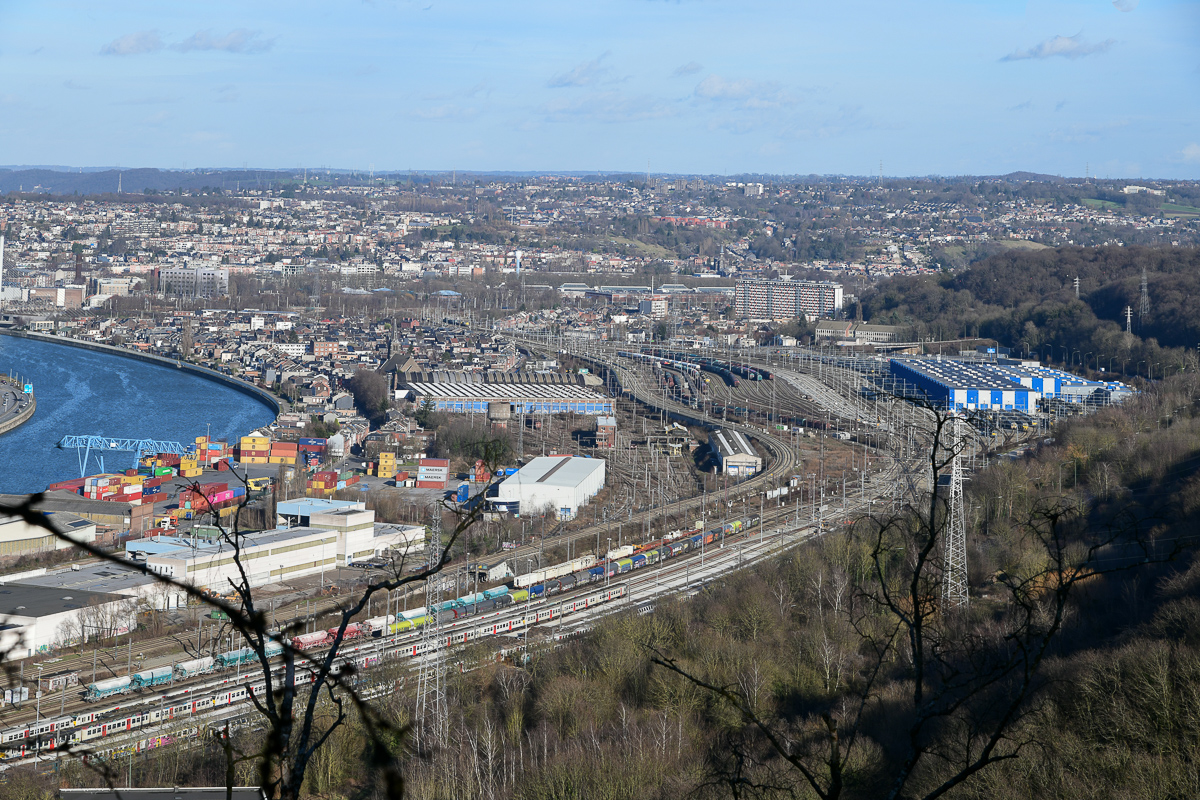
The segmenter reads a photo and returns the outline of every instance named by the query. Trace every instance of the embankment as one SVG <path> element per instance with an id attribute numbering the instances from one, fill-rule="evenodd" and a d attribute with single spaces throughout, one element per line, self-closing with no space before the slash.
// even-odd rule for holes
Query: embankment
<path id="1" fill-rule="evenodd" d="M 248 382 L 209 368 L 174 359 L 114 346 L 64 337 L 0 328 L 0 335 L 10 336 L 81 348 L 160 365 L 166 367 L 182 370 L 227 386 L 239 392 L 253 397 L 274 410 L 276 415 L 287 409 L 284 402 L 269 392 Z"/>

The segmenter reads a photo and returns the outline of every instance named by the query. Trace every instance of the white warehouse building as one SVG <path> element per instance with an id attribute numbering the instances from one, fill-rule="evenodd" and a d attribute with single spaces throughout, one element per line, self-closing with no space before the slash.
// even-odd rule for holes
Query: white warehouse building
<path id="1" fill-rule="evenodd" d="M 525 514 L 539 513 L 544 510 L 552 510 L 560 518 L 573 518 L 579 510 L 604 487 L 606 460 L 565 455 L 535 458 L 500 484 L 492 504 L 494 508 Z"/>
<path id="2" fill-rule="evenodd" d="M 248 534 L 241 538 L 241 561 L 252 586 L 283 582 L 337 568 L 356 561 L 370 560 L 388 550 L 419 550 L 424 548 L 424 528 L 420 526 L 376 525 L 372 510 L 341 509 L 310 514 L 308 527 L 280 529 Z M 191 546 L 183 546 L 149 555 L 145 563 L 152 571 L 223 592 L 231 588 L 230 580 L 239 580 L 238 568 L 233 559 L 233 548 L 222 540 Z"/>

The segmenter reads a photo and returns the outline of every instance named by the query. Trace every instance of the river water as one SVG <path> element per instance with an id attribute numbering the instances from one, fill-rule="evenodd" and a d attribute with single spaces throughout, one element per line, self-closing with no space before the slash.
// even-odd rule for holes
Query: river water
<path id="1" fill-rule="evenodd" d="M 19 374 L 33 385 L 38 407 L 32 419 L 11 432 L 0 435 L 0 493 L 29 493 L 43 490 L 49 483 L 80 477 L 77 450 L 59 450 L 56 445 L 64 436 L 88 434 L 121 438 L 142 438 L 189 443 L 210 431 L 213 438 L 233 440 L 273 421 L 274 410 L 252 396 L 181 370 L 76 347 L 0 335 L 0 372 Z M 105 471 L 123 470 L 132 466 L 134 455 L 128 452 L 105 453 Z M 88 465 L 87 475 L 100 471 L 94 456 Z"/>

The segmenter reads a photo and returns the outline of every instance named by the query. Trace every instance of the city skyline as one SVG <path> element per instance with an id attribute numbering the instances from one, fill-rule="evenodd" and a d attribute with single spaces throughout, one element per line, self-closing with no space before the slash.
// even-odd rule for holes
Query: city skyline
<path id="1" fill-rule="evenodd" d="M 314 4 L 264 4 L 251 9 L 220 2 L 193 8 L 161 8 L 132 3 L 82 11 L 67 3 L 10 6 L 0 36 L 0 57 L 20 80 L 0 92 L 5 163 L 160 167 L 338 168 L 359 170 L 584 171 L 678 174 L 998 175 L 1014 171 L 1121 178 L 1200 178 L 1200 139 L 1193 99 L 1200 62 L 1200 9 L 1189 3 L 956 3 L 944 2 L 903 9 L 876 2 L 817 5 L 622 2 L 587 9 L 529 2 L 506 7 L 430 2 L 367 4 L 333 10 Z"/>

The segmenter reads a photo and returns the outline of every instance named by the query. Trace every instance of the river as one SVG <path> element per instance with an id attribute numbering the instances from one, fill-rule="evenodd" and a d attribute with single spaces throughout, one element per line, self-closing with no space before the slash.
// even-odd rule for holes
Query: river
<path id="1" fill-rule="evenodd" d="M 276 412 L 264 403 L 225 385 L 173 368 L 70 346 L 0 335 L 0 371 L 16 373 L 33 384 L 38 407 L 31 421 L 0 437 L 0 493 L 29 493 L 43 490 L 51 482 L 80 477 L 77 450 L 59 450 L 56 445 L 64 436 L 90 434 L 118 438 L 144 438 L 189 443 L 210 431 L 213 438 L 233 440 L 273 421 Z M 133 464 L 132 452 L 109 452 L 103 461 L 106 471 L 125 470 Z M 100 472 L 94 456 L 86 473 Z"/>

